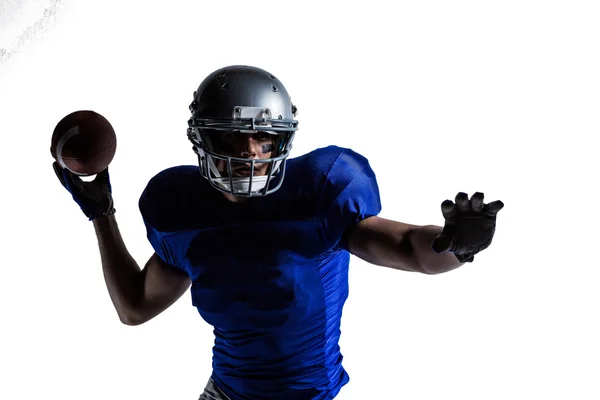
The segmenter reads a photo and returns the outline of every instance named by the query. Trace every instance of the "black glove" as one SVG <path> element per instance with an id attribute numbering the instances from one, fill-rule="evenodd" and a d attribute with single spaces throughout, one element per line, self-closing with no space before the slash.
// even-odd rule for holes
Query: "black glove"
<path id="1" fill-rule="evenodd" d="M 443 215 L 445 219 L 445 225 L 441 234 L 434 239 L 432 249 L 437 252 L 449 251 L 453 253 L 461 263 L 474 261 L 474 255 L 488 247 L 491 243 L 495 232 L 496 220 L 496 214 L 505 206 L 500 200 L 487 204 L 483 203 L 484 193 L 476 192 L 469 201 L 467 193 L 459 192 L 455 199 L 455 204 L 449 200 L 444 201 L 441 206 Z"/>
<path id="2" fill-rule="evenodd" d="M 115 213 L 110 182 L 109 177 L 108 168 L 97 174 L 94 180 L 89 182 L 84 182 L 81 178 L 65 168 L 60 167 L 58 163 L 54 161 L 53 167 L 56 174 L 61 183 L 71 194 L 73 198 L 90 221 L 102 216 L 111 215 Z"/>

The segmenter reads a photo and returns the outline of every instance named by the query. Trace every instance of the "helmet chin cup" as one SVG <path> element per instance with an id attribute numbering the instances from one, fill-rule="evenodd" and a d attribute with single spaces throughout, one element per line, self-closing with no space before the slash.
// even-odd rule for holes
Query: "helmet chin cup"
<path id="1" fill-rule="evenodd" d="M 223 178 L 215 179 L 215 183 L 226 193 L 229 193 L 238 196 L 247 196 L 247 193 L 259 193 L 265 188 L 267 181 L 267 176 L 257 176 L 253 177 L 234 177 L 230 180 L 229 178 Z"/>

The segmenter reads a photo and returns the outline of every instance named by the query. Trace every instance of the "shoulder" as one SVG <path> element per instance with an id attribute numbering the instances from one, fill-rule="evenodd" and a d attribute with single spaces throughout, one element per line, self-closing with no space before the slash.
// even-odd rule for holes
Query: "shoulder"
<path id="1" fill-rule="evenodd" d="M 163 170 L 150 179 L 139 200 L 139 207 L 142 215 L 147 224 L 163 231 L 175 229 L 174 227 L 167 229 L 166 224 L 173 226 L 183 219 L 190 216 L 199 207 L 200 199 L 205 197 L 207 183 L 201 175 L 197 166 L 177 166 Z"/>
<path id="2" fill-rule="evenodd" d="M 319 176 L 325 178 L 333 178 L 340 174 L 351 177 L 354 173 L 360 173 L 365 170 L 371 170 L 367 158 L 351 149 L 332 145 L 314 150 L 306 154 L 290 160 L 291 169 L 299 170 L 304 174 L 310 173 L 314 176 Z"/>
<path id="3" fill-rule="evenodd" d="M 376 177 L 368 162 L 367 158 L 351 149 L 334 146 L 330 146 L 325 148 L 319 149 L 305 155 L 306 159 L 298 170 L 312 170 L 315 193 L 315 208 L 317 213 L 319 234 L 327 248 L 337 247 L 343 249 L 348 249 L 346 233 L 360 221 L 367 218 L 378 214 L 381 210 L 381 205 Z"/>
<path id="4" fill-rule="evenodd" d="M 140 198 L 140 205 L 148 206 L 151 204 L 166 204 L 172 202 L 182 194 L 189 192 L 192 188 L 200 184 L 203 179 L 199 171 L 197 166 L 177 166 L 163 170 L 150 179 Z"/>
<path id="5" fill-rule="evenodd" d="M 315 150 L 291 160 L 289 171 L 290 180 L 298 187 L 304 188 L 316 202 L 318 206 L 327 208 L 335 202 L 350 202 L 368 198 L 378 202 L 379 191 L 376 176 L 366 157 L 351 149 L 335 146 L 329 146 Z"/>

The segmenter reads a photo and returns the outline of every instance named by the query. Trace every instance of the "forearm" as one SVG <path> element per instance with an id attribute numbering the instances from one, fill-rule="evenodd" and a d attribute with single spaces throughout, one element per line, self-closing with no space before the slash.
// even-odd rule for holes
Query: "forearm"
<path id="1" fill-rule="evenodd" d="M 462 265 L 452 253 L 446 252 L 439 254 L 432 249 L 433 240 L 442 232 L 442 228 L 433 225 L 421 226 L 402 223 L 378 217 L 372 217 L 361 221 L 351 233 L 349 239 L 349 248 L 352 253 L 362 259 L 372 264 L 395 269 L 431 274 L 438 274 L 452 270 Z"/>
<path id="2" fill-rule="evenodd" d="M 122 238 L 114 215 L 93 219 L 99 246 L 104 277 L 110 297 L 121 321 L 127 325 L 135 324 L 136 318 L 136 311 L 139 307 L 142 292 L 142 274 L 139 266 L 127 250 Z"/>
<path id="3" fill-rule="evenodd" d="M 432 248 L 432 244 L 434 240 L 442 231 L 442 227 L 431 225 L 420 226 L 413 229 L 410 234 L 410 241 L 413 251 L 414 256 L 420 268 L 420 270 L 427 274 L 438 274 L 450 271 L 457 268 L 462 265 L 452 253 L 448 252 L 437 253 Z"/>

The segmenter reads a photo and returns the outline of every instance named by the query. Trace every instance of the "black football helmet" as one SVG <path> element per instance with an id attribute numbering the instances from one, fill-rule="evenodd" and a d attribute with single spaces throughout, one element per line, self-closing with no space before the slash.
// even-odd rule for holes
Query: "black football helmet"
<path id="1" fill-rule="evenodd" d="M 189 107 L 192 114 L 188 122 L 188 138 L 193 144 L 193 149 L 198 156 L 201 174 L 218 190 L 238 196 L 263 196 L 273 193 L 281 187 L 285 173 L 286 161 L 290 153 L 294 136 L 298 128 L 298 122 L 295 118 L 297 111 L 284 85 L 271 73 L 256 67 L 237 65 L 219 69 L 207 76 L 194 93 L 194 98 Z M 235 133 L 254 133 L 260 131 L 273 136 L 274 147 L 270 159 L 257 159 L 234 157 L 221 154 L 216 143 L 219 135 Z M 232 175 L 232 163 L 252 165 L 250 176 L 238 177 Z M 265 176 L 254 176 L 255 166 L 258 162 L 270 164 Z M 217 167 L 219 160 L 226 161 L 226 171 L 219 171 Z"/>

